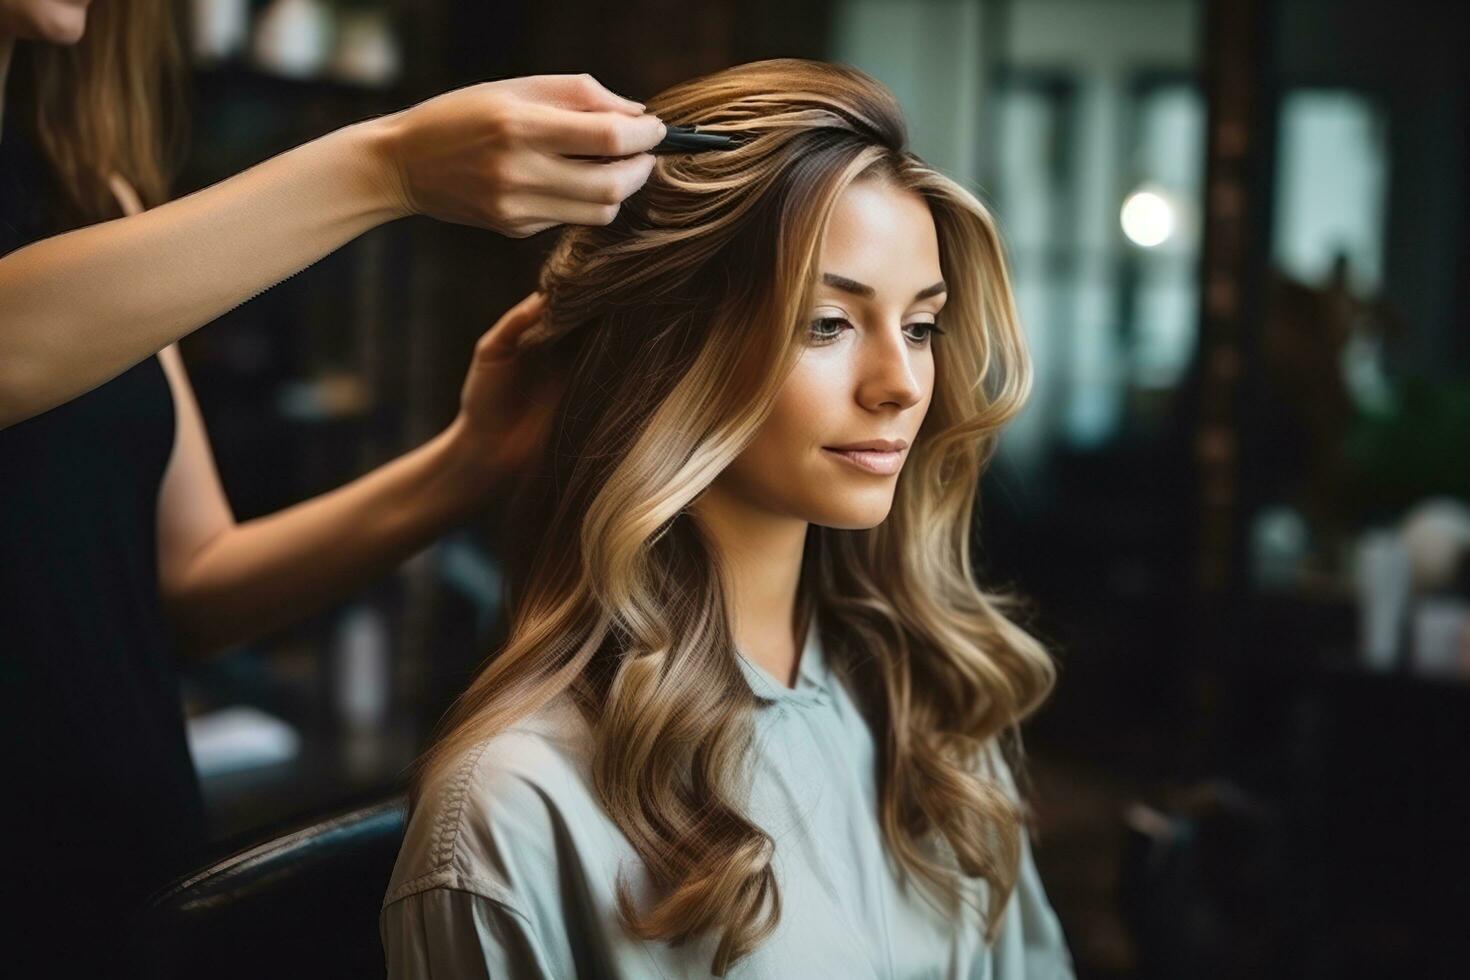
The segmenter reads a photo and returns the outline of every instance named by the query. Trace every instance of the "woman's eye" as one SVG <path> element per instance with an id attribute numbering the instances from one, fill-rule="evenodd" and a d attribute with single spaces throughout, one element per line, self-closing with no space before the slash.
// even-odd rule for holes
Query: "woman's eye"
<path id="1" fill-rule="evenodd" d="M 915 338 L 920 344 L 928 344 L 934 335 L 945 333 L 937 325 L 937 323 L 925 322 L 918 322 L 909 325 L 909 329 L 918 328 L 923 331 L 921 335 Z"/>
<path id="2" fill-rule="evenodd" d="M 811 339 L 818 342 L 827 342 L 836 339 L 843 327 L 851 326 L 848 320 L 842 317 L 821 317 L 810 322 L 809 331 Z M 931 340 L 933 335 L 945 333 L 934 323 L 922 321 L 907 325 L 906 330 L 919 329 L 919 336 L 910 335 L 910 339 L 921 345 L 927 345 Z"/>
<path id="3" fill-rule="evenodd" d="M 809 332 L 812 339 L 818 341 L 828 341 L 836 338 L 840 332 L 840 325 L 847 325 L 848 321 L 841 317 L 822 317 L 811 322 L 809 326 Z M 827 325 L 839 325 L 837 329 L 827 330 L 822 328 Z"/>

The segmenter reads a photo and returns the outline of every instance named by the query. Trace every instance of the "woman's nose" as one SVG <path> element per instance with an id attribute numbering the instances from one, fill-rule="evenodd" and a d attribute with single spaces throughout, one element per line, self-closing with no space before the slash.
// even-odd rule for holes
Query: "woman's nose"
<path id="1" fill-rule="evenodd" d="M 878 335 L 870 334 L 865 340 L 861 366 L 860 395 L 864 404 L 872 408 L 890 404 L 903 410 L 918 403 L 924 395 L 926 381 L 919 362 L 931 356 L 923 349 L 916 347 L 904 334 L 904 327 L 898 323 L 886 328 Z"/>

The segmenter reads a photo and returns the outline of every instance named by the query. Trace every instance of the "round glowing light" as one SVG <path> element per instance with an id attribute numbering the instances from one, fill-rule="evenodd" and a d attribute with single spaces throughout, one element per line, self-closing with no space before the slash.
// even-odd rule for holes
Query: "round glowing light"
<path id="1" fill-rule="evenodd" d="M 1149 248 L 1159 245 L 1172 235 L 1176 226 L 1175 206 L 1163 195 L 1152 190 L 1139 190 L 1129 195 L 1124 201 L 1120 216 L 1123 231 L 1131 241 L 1140 246 Z"/>

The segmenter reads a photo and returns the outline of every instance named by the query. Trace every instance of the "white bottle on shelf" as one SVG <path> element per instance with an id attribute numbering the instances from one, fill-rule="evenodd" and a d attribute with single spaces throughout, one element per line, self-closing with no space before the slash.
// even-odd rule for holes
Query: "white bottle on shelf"
<path id="1" fill-rule="evenodd" d="M 379 729 L 386 724 L 390 705 L 390 636 L 385 618 L 381 612 L 367 603 L 359 603 L 346 610 L 338 623 L 333 644 L 334 703 L 339 717 L 349 730 L 364 731 Z"/>
<path id="2" fill-rule="evenodd" d="M 1355 576 L 1360 618 L 1360 655 L 1364 666 L 1374 670 L 1391 671 L 1398 665 L 1400 658 L 1400 642 L 1411 590 L 1411 571 L 1409 554 L 1402 537 L 1396 530 L 1370 529 L 1359 539 L 1356 556 Z"/>
<path id="3" fill-rule="evenodd" d="M 200 62 L 209 63 L 228 60 L 243 49 L 248 35 L 249 23 L 249 0 L 191 0 L 191 42 L 194 55 Z"/>
<path id="4" fill-rule="evenodd" d="M 255 63 L 264 70 L 292 78 L 311 78 L 322 74 L 329 58 L 334 39 L 333 15 L 331 9 L 321 0 L 273 0 L 257 20 L 252 50 Z"/>

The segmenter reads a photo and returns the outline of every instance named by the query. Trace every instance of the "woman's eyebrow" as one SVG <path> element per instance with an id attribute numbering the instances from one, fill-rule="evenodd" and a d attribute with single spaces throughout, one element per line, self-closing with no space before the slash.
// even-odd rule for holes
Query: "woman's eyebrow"
<path id="1" fill-rule="evenodd" d="M 822 278 L 824 283 L 840 290 L 870 299 L 876 296 L 876 292 L 873 287 L 830 272 L 824 272 Z M 915 301 L 921 300 L 947 291 L 946 283 L 942 280 L 919 291 L 914 297 Z"/>

